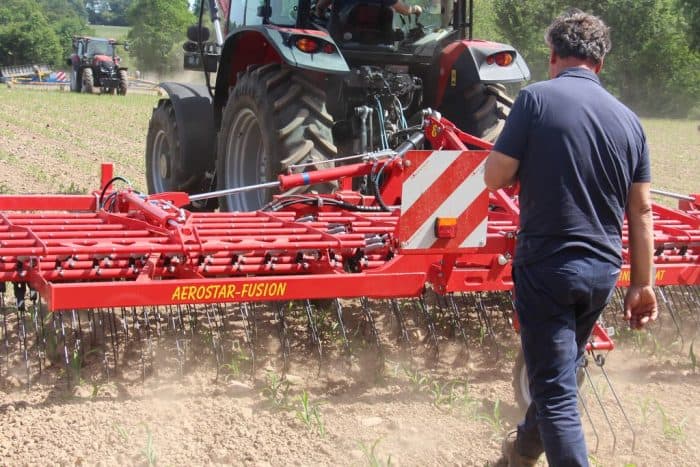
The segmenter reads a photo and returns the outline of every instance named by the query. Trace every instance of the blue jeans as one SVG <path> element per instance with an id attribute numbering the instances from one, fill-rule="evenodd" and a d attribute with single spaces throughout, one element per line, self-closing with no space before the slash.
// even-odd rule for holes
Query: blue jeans
<path id="1" fill-rule="evenodd" d="M 515 304 L 520 324 L 521 342 L 533 400 L 526 413 L 525 418 L 518 426 L 516 449 L 521 455 L 538 458 L 544 450 L 550 466 L 588 466 L 588 455 L 577 404 L 577 368 L 583 357 L 587 340 L 598 317 L 611 298 L 620 271 L 619 267 L 595 256 L 586 249 L 568 249 L 533 264 L 514 267 Z"/>

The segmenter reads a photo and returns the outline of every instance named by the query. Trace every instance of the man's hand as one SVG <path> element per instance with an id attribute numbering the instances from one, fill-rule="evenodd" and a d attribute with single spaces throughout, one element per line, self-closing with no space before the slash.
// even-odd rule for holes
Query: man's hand
<path id="1" fill-rule="evenodd" d="M 641 329 L 648 323 L 656 320 L 658 315 L 657 300 L 652 286 L 640 286 L 630 285 L 627 291 L 624 301 L 624 319 L 629 321 L 630 327 L 637 330 Z"/>
<path id="2" fill-rule="evenodd" d="M 417 5 L 413 5 L 410 7 L 409 14 L 414 14 L 417 16 L 421 15 L 422 14 L 422 10 L 421 6 Z"/>

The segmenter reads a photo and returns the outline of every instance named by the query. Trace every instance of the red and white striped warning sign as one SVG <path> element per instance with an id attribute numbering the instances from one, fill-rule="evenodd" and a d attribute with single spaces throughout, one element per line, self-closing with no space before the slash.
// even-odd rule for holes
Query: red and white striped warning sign
<path id="1" fill-rule="evenodd" d="M 399 238 L 403 250 L 413 250 L 417 253 L 429 250 L 436 252 L 456 252 L 462 249 L 484 246 L 486 240 L 488 209 L 488 193 L 483 179 L 484 165 L 488 151 L 411 151 L 404 156 L 410 163 L 405 171 L 402 188 L 401 215 L 399 223 Z M 453 238 L 437 238 L 435 225 L 437 218 L 456 218 L 456 232 Z"/>

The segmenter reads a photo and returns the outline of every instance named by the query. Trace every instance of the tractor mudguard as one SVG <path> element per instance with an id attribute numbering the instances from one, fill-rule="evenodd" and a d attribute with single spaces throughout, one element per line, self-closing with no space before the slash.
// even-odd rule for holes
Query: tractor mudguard
<path id="1" fill-rule="evenodd" d="M 510 45 L 493 42 L 477 40 L 462 40 L 450 44 L 443 50 L 437 58 L 436 75 L 437 86 L 434 106 L 439 107 L 442 102 L 446 102 L 454 96 L 462 95 L 465 91 L 476 83 L 490 84 L 501 83 L 510 83 L 530 80 L 529 68 L 517 50 Z M 509 53 L 513 60 L 508 64 L 503 66 L 488 58 L 500 53 Z"/>
<path id="2" fill-rule="evenodd" d="M 160 87 L 165 90 L 170 98 L 175 114 L 179 139 L 181 145 L 182 167 L 187 173 L 203 173 L 207 170 L 212 170 L 214 166 L 216 133 L 211 98 L 206 86 L 172 82 L 160 83 Z"/>
<path id="3" fill-rule="evenodd" d="M 288 28 L 269 25 L 262 25 L 239 29 L 227 37 L 222 53 L 221 65 L 231 62 L 231 71 L 235 73 L 244 70 L 250 65 L 262 65 L 273 61 L 282 62 L 296 68 L 325 73 L 345 73 L 350 71 L 345 59 L 329 34 L 324 31 Z M 313 53 L 303 52 L 296 44 L 298 40 L 303 38 L 308 39 L 307 45 L 313 42 L 318 46 Z"/>

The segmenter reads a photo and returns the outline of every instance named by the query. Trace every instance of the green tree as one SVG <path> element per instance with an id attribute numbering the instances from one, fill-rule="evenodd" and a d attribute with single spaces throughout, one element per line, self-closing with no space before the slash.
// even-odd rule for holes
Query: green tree
<path id="1" fill-rule="evenodd" d="M 155 71 L 160 75 L 181 68 L 181 45 L 184 41 L 187 27 L 195 22 L 194 16 L 190 13 L 187 0 L 136 0 L 129 11 L 129 18 L 132 28 L 128 35 L 131 45 L 131 55 L 136 58 L 139 67 L 143 70 Z"/>
<path id="2" fill-rule="evenodd" d="M 82 35 L 87 34 L 91 31 L 87 23 L 88 14 L 83 4 L 77 0 L 39 0 L 39 3 L 42 7 L 47 20 L 58 37 L 62 51 L 61 53 L 64 59 L 72 53 L 72 37 L 75 35 Z"/>
<path id="3" fill-rule="evenodd" d="M 680 9 L 685 19 L 687 32 L 690 39 L 690 45 L 696 50 L 700 50 L 700 3 L 696 0 L 678 0 Z"/>
<path id="4" fill-rule="evenodd" d="M 46 63 L 56 65 L 62 62 L 61 49 L 58 36 L 51 27 L 40 6 L 34 0 L 3 0 L 0 4 L 0 63 L 7 65 L 32 64 Z"/>
<path id="5" fill-rule="evenodd" d="M 638 112 L 646 115 L 685 116 L 700 101 L 700 53 L 689 48 L 688 32 L 676 0 L 580 0 L 576 6 L 599 16 L 610 26 L 613 47 L 605 62 L 601 76 L 607 87 L 624 102 Z M 525 57 L 535 80 L 546 79 L 548 51 L 543 39 L 543 32 L 554 17 L 569 7 L 567 0 L 495 0 L 494 7 L 499 27 L 507 38 Z"/>

